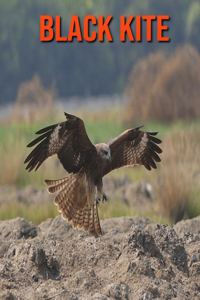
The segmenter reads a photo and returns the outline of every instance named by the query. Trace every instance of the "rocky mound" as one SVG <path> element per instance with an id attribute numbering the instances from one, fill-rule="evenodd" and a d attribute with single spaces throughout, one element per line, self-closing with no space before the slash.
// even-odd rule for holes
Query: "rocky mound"
<path id="1" fill-rule="evenodd" d="M 59 216 L 54 219 L 48 219 L 37 227 L 21 218 L 0 222 L 0 299 L 68 299 L 72 300 L 85 299 L 105 300 L 110 299 L 132 299 L 136 300 L 163 299 L 200 299 L 200 217 L 179 223 L 172 228 L 141 217 L 109 219 L 101 222 L 104 237 L 98 238 L 93 238 L 83 231 L 75 230 L 64 220 Z"/>

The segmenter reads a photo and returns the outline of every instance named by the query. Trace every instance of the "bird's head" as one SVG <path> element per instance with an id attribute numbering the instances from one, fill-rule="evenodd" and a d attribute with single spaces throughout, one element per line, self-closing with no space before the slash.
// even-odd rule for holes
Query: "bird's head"
<path id="1" fill-rule="evenodd" d="M 98 153 L 103 159 L 107 159 L 107 160 L 111 161 L 111 154 L 110 149 L 108 145 L 104 143 L 99 143 L 101 144 L 97 144 L 96 147 Z"/>

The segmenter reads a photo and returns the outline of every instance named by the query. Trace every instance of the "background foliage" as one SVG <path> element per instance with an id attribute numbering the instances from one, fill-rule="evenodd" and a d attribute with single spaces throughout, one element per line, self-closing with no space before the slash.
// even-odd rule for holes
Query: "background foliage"
<path id="1" fill-rule="evenodd" d="M 200 51 L 199 23 L 200 19 L 200 3 L 196 1 L 177 0 L 159 1 L 155 0 L 143 1 L 136 0 L 134 1 L 128 0 L 124 2 L 113 0 L 108 1 L 104 0 L 100 1 L 88 0 L 81 3 L 77 0 L 72 1 L 68 0 L 42 0 L 12 0 L 6 1 L 0 0 L 0 70 L 0 103 L 15 100 L 19 84 L 30 79 L 37 73 L 46 87 L 51 86 L 55 82 L 59 96 L 64 97 L 75 95 L 86 95 L 110 94 L 123 92 L 131 69 L 140 57 L 144 57 L 158 49 L 163 49 L 168 53 L 178 45 L 187 42 L 192 43 Z M 79 43 L 75 40 L 71 43 L 58 43 L 54 42 L 46 43 L 40 42 L 39 29 L 40 24 L 39 20 L 41 14 L 54 16 L 61 15 L 62 19 L 62 34 L 67 36 L 71 15 L 79 15 L 81 22 L 85 16 L 89 14 L 97 16 L 101 14 L 105 16 L 109 14 L 114 15 L 110 27 L 115 42 L 91 43 L 83 42 Z M 156 38 L 156 26 L 152 26 L 155 34 L 152 44 L 145 41 L 145 21 L 143 25 L 143 43 L 120 42 L 119 35 L 119 15 L 132 15 L 166 14 L 170 15 L 169 29 L 170 43 L 157 43 Z M 133 22 L 133 31 L 135 26 Z"/>
<path id="2" fill-rule="evenodd" d="M 189 121 L 190 120 L 199 119 L 200 115 L 199 95 L 200 93 L 200 56 L 196 49 L 188 44 L 183 47 L 177 47 L 169 57 L 163 51 L 158 51 L 139 61 L 134 67 L 129 77 L 129 82 L 127 86 L 127 91 L 129 95 L 130 99 L 124 118 L 130 123 L 134 120 L 140 119 L 140 121 L 153 120 L 167 123 L 182 119 Z"/>

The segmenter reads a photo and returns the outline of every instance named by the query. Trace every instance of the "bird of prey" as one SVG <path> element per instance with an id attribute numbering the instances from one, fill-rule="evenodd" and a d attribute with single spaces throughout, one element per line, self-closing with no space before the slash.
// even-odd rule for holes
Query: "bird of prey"
<path id="1" fill-rule="evenodd" d="M 90 140 L 88 136 L 83 121 L 78 117 L 64 112 L 66 117 L 66 121 L 43 128 L 35 133 L 41 135 L 26 146 L 30 147 L 37 145 L 28 156 L 24 163 L 28 163 L 26 167 L 27 171 L 37 170 L 44 161 L 55 153 L 68 174 L 66 178 L 55 180 L 44 180 L 45 184 L 49 186 L 48 191 L 51 193 L 59 192 L 53 202 L 58 206 L 58 210 L 62 213 L 62 217 L 72 223 L 73 227 L 84 228 L 85 232 L 89 230 L 91 235 L 95 237 L 95 231 L 99 237 L 103 234 L 100 225 L 97 206 L 100 201 L 104 202 L 107 198 L 103 190 L 102 178 L 111 171 L 119 167 L 138 165 L 144 165 L 147 170 L 156 169 L 156 162 L 162 161 L 158 155 L 163 152 L 158 145 L 162 142 L 156 136 L 158 132 L 146 132 L 140 130 L 141 127 L 126 130 L 117 137 L 111 140 L 107 143 L 101 143 L 94 145 Z"/>

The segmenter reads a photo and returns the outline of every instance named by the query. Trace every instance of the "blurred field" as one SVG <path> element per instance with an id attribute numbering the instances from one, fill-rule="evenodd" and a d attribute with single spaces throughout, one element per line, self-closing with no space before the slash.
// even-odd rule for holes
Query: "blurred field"
<path id="1" fill-rule="evenodd" d="M 199 119 L 200 115 L 199 95 L 200 93 L 200 54 L 197 49 L 196 49 L 190 45 L 183 45 L 185 46 L 178 47 L 169 56 L 164 52 L 160 51 L 153 53 L 142 59 L 134 66 L 130 74 L 126 92 L 130 95 L 130 101 L 124 116 L 125 121 L 130 123 L 133 119 L 148 120 L 156 120 L 159 122 L 166 123 L 175 122 L 178 120 L 191 121 L 195 119 Z"/>
<path id="2" fill-rule="evenodd" d="M 173 224 L 185 218 L 190 218 L 200 215 L 200 124 L 199 118 L 200 114 L 199 96 L 200 92 L 200 55 L 196 49 L 189 45 L 177 48 L 169 57 L 163 52 L 156 52 L 143 59 L 134 65 L 127 85 L 127 89 L 130 101 L 127 106 L 123 101 L 120 106 L 111 106 L 105 109 L 100 109 L 95 100 L 96 109 L 79 109 L 74 113 L 83 119 L 90 139 L 93 143 L 106 142 L 122 133 L 124 130 L 145 124 L 143 131 L 159 131 L 158 138 L 163 140 L 162 146 L 163 152 L 161 156 L 162 162 L 158 164 L 158 169 L 150 172 L 143 167 L 125 168 L 111 172 L 108 176 L 116 178 L 127 176 L 133 182 L 146 182 L 151 185 L 154 202 L 153 209 L 148 211 L 140 205 L 140 209 L 136 206 L 137 202 L 127 204 L 118 196 L 107 203 L 99 207 L 101 218 L 109 218 L 121 216 L 145 215 L 158 221 Z M 35 75 L 31 80 L 23 82 L 19 87 L 14 109 L 9 119 L 0 122 L 0 153 L 1 157 L 0 164 L 0 186 L 17 186 L 22 188 L 27 186 L 44 187 L 43 179 L 53 179 L 65 177 L 66 173 L 56 156 L 44 162 L 38 171 L 28 173 L 23 162 L 30 151 L 26 145 L 36 137 L 35 132 L 44 127 L 65 120 L 63 112 L 56 110 L 54 104 L 56 92 L 54 84 L 49 90 L 43 86 L 39 77 Z M 12 199 L 12 205 L 3 200 L 0 194 L 0 220 L 20 216 L 35 223 L 39 223 L 49 217 L 54 217 L 58 214 L 57 209 L 52 202 L 44 202 L 44 199 L 39 199 L 38 203 L 32 203 L 28 200 L 19 203 L 16 199 Z M 135 193 L 132 198 L 136 199 Z"/>
<path id="3" fill-rule="evenodd" d="M 190 218 L 200 214 L 200 156 L 199 152 L 200 146 L 200 122 L 198 121 L 188 123 L 183 121 L 178 121 L 168 125 L 156 122 L 147 122 L 143 129 L 148 131 L 159 131 L 158 137 L 163 140 L 162 148 L 164 153 L 161 155 L 162 161 L 158 166 L 158 169 L 150 172 L 141 167 L 125 168 L 112 172 L 107 176 L 127 176 L 133 181 L 145 181 L 151 184 L 156 201 L 155 204 L 155 211 L 145 215 L 158 221 L 171 224 L 185 218 Z M 12 122 L 0 125 L 0 131 L 1 140 L 0 145 L 0 153 L 1 157 L 0 166 L 1 170 L 0 177 L 0 185 L 15 185 L 23 187 L 29 185 L 41 187 L 45 178 L 51 179 L 60 178 L 67 175 L 55 156 L 44 163 L 37 172 L 32 172 L 28 173 L 25 169 L 24 160 L 30 151 L 26 146 L 29 142 L 35 138 L 34 132 L 45 126 L 64 120 L 64 115 L 59 112 L 53 117 L 47 118 L 42 122 Z M 120 107 L 112 110 L 94 112 L 82 111 L 75 113 L 84 120 L 89 137 L 93 143 L 109 141 L 113 137 L 118 136 L 121 132 L 127 128 L 122 121 L 123 112 Z M 7 219 L 19 216 L 23 217 L 37 224 L 49 217 L 54 217 L 58 214 L 57 209 L 53 203 L 43 204 L 42 199 L 40 204 L 21 203 L 13 202 L 12 206 L 8 205 L 4 202 L 0 204 L 0 220 Z M 143 211 L 138 211 L 132 206 L 127 205 L 118 199 L 113 203 L 109 202 L 99 207 L 100 213 L 100 218 L 108 218 L 122 216 L 144 215 Z"/>

